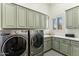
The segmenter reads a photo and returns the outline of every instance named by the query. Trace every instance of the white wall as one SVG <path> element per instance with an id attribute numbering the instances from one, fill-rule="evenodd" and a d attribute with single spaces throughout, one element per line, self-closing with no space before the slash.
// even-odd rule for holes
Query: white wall
<path id="1" fill-rule="evenodd" d="M 21 5 L 34 10 L 41 12 L 45 14 L 49 15 L 49 4 L 47 3 L 15 3 Z"/>
<path id="2" fill-rule="evenodd" d="M 51 11 L 50 16 L 50 22 L 51 20 L 52 19 L 56 17 L 56 16 L 63 15 L 64 19 L 63 28 L 63 30 L 56 30 L 52 31 L 55 33 L 53 34 L 60 35 L 64 36 L 65 33 L 72 33 L 76 34 L 76 37 L 79 37 L 79 30 L 78 32 L 79 29 L 73 30 L 74 29 L 70 29 L 72 30 L 66 29 L 65 25 L 66 26 L 65 22 L 66 24 L 65 20 L 66 22 L 65 11 L 66 10 L 68 9 L 76 6 L 79 5 L 79 4 L 75 3 L 74 4 L 70 3 L 54 3 L 56 4 L 51 4 L 50 9 L 51 7 L 51 9 L 50 13 Z M 50 25 L 49 23 L 50 29 L 52 27 L 51 23 Z"/>
<path id="3" fill-rule="evenodd" d="M 50 7 L 51 9 L 51 15 L 54 16 L 58 15 L 62 13 L 66 10 L 68 9 L 76 6 L 79 5 L 79 3 L 53 3 L 53 5 L 52 3 Z"/>

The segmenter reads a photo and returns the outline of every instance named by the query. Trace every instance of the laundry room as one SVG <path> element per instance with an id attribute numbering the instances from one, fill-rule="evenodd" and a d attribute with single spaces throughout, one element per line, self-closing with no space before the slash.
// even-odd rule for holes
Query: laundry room
<path id="1" fill-rule="evenodd" d="M 50 3 L 19 3 L 13 2 L 9 3 L 9 2 L 7 3 L 0 3 L 0 56 L 79 56 L 79 3 L 52 3 L 54 2 Z"/>

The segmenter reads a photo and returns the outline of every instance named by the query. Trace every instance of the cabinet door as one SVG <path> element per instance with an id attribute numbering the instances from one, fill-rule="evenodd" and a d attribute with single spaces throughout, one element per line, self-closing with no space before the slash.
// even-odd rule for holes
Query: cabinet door
<path id="1" fill-rule="evenodd" d="M 67 28 L 71 29 L 72 28 L 73 28 L 72 20 L 74 19 L 72 19 L 73 15 L 72 17 L 73 10 L 71 9 L 67 11 L 66 12 L 66 24 Z"/>
<path id="2" fill-rule="evenodd" d="M 71 46 L 71 52 L 72 54 L 70 55 L 75 56 L 79 56 L 79 46 Z"/>
<path id="3" fill-rule="evenodd" d="M 47 41 L 44 41 L 44 51 L 47 51 L 48 49 Z"/>
<path id="4" fill-rule="evenodd" d="M 54 46 L 55 50 L 59 51 L 59 42 L 55 41 L 55 42 Z"/>
<path id="5" fill-rule="evenodd" d="M 27 18 L 26 12 L 26 8 L 19 6 L 17 6 L 17 28 L 26 28 L 26 19 L 27 21 L 26 16 Z"/>
<path id="6" fill-rule="evenodd" d="M 16 5 L 12 4 L 8 3 L 10 4 L 6 3 L 2 5 L 4 6 L 3 7 L 2 6 L 3 10 L 2 14 L 3 12 L 2 17 L 3 20 L 2 23 L 3 21 L 2 26 L 4 28 L 16 28 L 16 19 L 17 21 L 16 16 Z"/>
<path id="7" fill-rule="evenodd" d="M 45 15 L 41 14 L 40 15 L 40 24 L 42 29 L 45 29 L 46 27 L 46 20 L 47 20 Z"/>
<path id="8" fill-rule="evenodd" d="M 79 42 L 77 41 L 71 41 L 71 55 L 75 56 L 79 56 Z"/>
<path id="9" fill-rule="evenodd" d="M 70 48 L 68 44 L 61 43 L 60 46 L 60 52 L 64 53 L 62 54 L 70 55 L 70 49 L 68 48 Z"/>
<path id="10" fill-rule="evenodd" d="M 31 10 L 27 9 L 27 27 L 34 28 L 34 12 Z"/>
<path id="11" fill-rule="evenodd" d="M 59 38 L 54 38 L 53 43 L 53 49 L 57 50 L 58 52 L 59 50 L 59 44 L 60 44 L 59 40 L 56 40 Z"/>
<path id="12" fill-rule="evenodd" d="M 44 51 L 50 50 L 51 48 L 51 38 L 48 37 L 44 39 Z"/>
<path id="13" fill-rule="evenodd" d="M 47 42 L 48 50 L 51 49 L 51 40 L 48 40 Z"/>
<path id="14" fill-rule="evenodd" d="M 79 28 L 79 7 L 75 7 L 74 9 L 73 7 L 73 25 L 74 29 Z"/>
<path id="15" fill-rule="evenodd" d="M 61 39 L 60 42 L 60 52 L 67 55 L 71 55 L 71 51 L 70 44 L 70 40 L 65 39 Z"/>
<path id="16" fill-rule="evenodd" d="M 55 37 L 53 40 L 53 49 L 55 49 Z"/>
<path id="17" fill-rule="evenodd" d="M 40 14 L 36 12 L 35 11 L 34 16 L 35 21 L 34 24 L 35 28 L 40 28 Z"/>
<path id="18" fill-rule="evenodd" d="M 0 29 L 1 27 L 1 2 L 0 4 Z"/>
<path id="19" fill-rule="evenodd" d="M 53 49 L 53 46 L 54 36 L 51 40 L 51 46 Z"/>

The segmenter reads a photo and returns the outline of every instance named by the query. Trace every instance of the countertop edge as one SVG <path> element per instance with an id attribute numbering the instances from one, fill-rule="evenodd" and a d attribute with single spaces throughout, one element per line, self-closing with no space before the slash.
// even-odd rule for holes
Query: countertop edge
<path id="1" fill-rule="evenodd" d="M 44 35 L 44 38 L 51 37 L 57 37 L 67 39 L 77 41 L 79 41 L 79 38 L 74 38 L 62 36 L 54 35 Z"/>

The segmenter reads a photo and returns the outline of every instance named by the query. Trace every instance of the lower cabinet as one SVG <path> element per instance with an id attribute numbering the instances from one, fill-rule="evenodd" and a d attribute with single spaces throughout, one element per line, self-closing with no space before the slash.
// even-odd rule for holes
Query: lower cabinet
<path id="1" fill-rule="evenodd" d="M 63 54 L 70 56 L 79 56 L 79 41 L 71 40 L 63 38 L 55 37 L 51 38 L 45 38 L 44 41 L 44 51 L 46 51 L 52 48 L 57 51 L 61 52 Z"/>
<path id="2" fill-rule="evenodd" d="M 71 55 L 74 56 L 79 56 L 79 42 L 75 41 L 71 41 Z"/>
<path id="3" fill-rule="evenodd" d="M 47 51 L 48 49 L 47 45 L 47 41 L 44 41 L 44 51 Z"/>
<path id="4" fill-rule="evenodd" d="M 57 37 L 53 37 L 52 40 L 52 47 L 53 49 L 58 51 L 62 53 L 63 54 L 67 55 L 71 55 L 71 50 L 70 43 L 71 41 L 70 40 Z"/>
<path id="5" fill-rule="evenodd" d="M 55 37 L 54 39 L 53 37 L 53 42 L 52 46 L 53 44 L 53 49 L 57 50 L 58 52 L 59 50 L 59 43 L 60 45 L 59 39 Z"/>
<path id="6" fill-rule="evenodd" d="M 71 50 L 70 45 L 70 41 L 66 39 L 60 39 L 60 52 L 66 55 L 71 55 Z"/>
<path id="7" fill-rule="evenodd" d="M 51 49 L 51 38 L 44 38 L 44 51 L 47 51 Z"/>
<path id="8" fill-rule="evenodd" d="M 50 40 L 47 41 L 48 46 L 48 50 L 51 49 L 51 37 Z"/>

